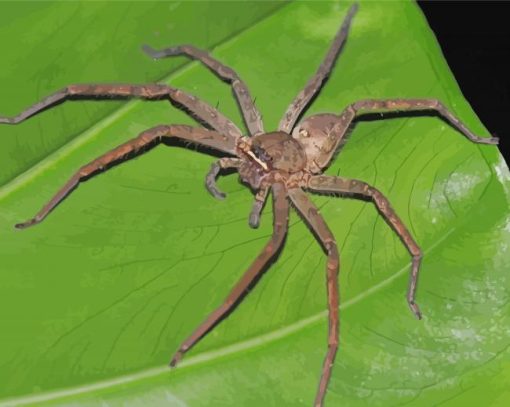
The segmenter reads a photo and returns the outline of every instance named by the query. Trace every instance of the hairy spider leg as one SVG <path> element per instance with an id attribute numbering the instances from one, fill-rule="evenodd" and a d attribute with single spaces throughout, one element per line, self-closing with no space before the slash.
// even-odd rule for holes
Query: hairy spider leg
<path id="1" fill-rule="evenodd" d="M 339 262 L 339 254 L 334 236 L 315 206 L 301 189 L 297 188 L 288 190 L 289 196 L 297 210 L 303 218 L 305 222 L 311 229 L 326 252 L 328 257 L 326 270 L 327 280 L 328 311 L 329 315 L 328 342 L 328 350 L 325 358 L 323 364 L 322 372 L 315 400 L 315 407 L 322 407 L 323 401 L 330 378 L 339 342 L 339 290 L 338 286 Z"/>
<path id="2" fill-rule="evenodd" d="M 245 83 L 233 69 L 223 64 L 214 58 L 207 52 L 191 45 L 182 45 L 163 49 L 158 51 L 147 45 L 143 45 L 142 48 L 144 52 L 153 58 L 158 59 L 171 56 L 178 56 L 183 55 L 199 61 L 206 66 L 221 79 L 229 83 L 231 86 L 246 125 L 251 136 L 264 133 L 264 129 L 261 115 L 255 104 Z"/>
<path id="3" fill-rule="evenodd" d="M 467 128 L 467 126 L 454 115 L 437 99 L 388 99 L 374 100 L 370 99 L 355 102 L 346 107 L 338 117 L 338 121 L 329 134 L 331 138 L 330 149 L 321 152 L 315 162 L 319 167 L 324 168 L 328 166 L 342 140 L 353 120 L 358 116 L 365 113 L 390 112 L 394 112 L 433 111 L 446 120 L 450 125 L 461 133 L 474 143 L 485 144 L 498 144 L 498 137 L 481 137 L 476 135 Z M 310 133 L 313 133 L 313 129 L 309 129 Z M 317 129 L 317 131 L 322 131 L 325 129 Z M 384 119 L 384 115 L 380 118 Z"/>
<path id="4" fill-rule="evenodd" d="M 185 125 L 160 125 L 143 132 L 137 137 L 113 149 L 79 169 L 42 209 L 30 220 L 15 225 L 16 228 L 25 228 L 41 222 L 70 192 L 76 188 L 81 181 L 86 179 L 100 171 L 108 169 L 111 164 L 124 160 L 138 153 L 142 153 L 147 151 L 146 147 L 152 147 L 166 139 L 174 137 L 193 143 L 210 147 L 223 152 L 231 154 L 235 154 L 236 147 L 235 140 L 217 132 L 202 128 L 195 128 Z"/>
<path id="5" fill-rule="evenodd" d="M 290 134 L 296 122 L 303 111 L 308 105 L 313 98 L 320 90 L 323 84 L 331 72 L 334 64 L 339 55 L 346 40 L 352 20 L 358 9 L 358 4 L 356 3 L 349 8 L 348 12 L 329 49 L 324 59 L 314 76 L 308 82 L 304 88 L 297 96 L 289 106 L 279 124 L 279 130 L 283 131 Z"/>
<path id="6" fill-rule="evenodd" d="M 154 84 L 141 85 L 119 84 L 74 84 L 66 87 L 45 98 L 39 102 L 33 105 L 14 117 L 0 117 L 0 123 L 9 124 L 17 124 L 40 112 L 67 100 L 74 100 L 74 98 L 110 98 L 114 97 L 127 98 L 139 98 L 149 100 L 160 100 L 167 98 L 192 116 L 204 122 L 217 131 L 232 138 L 240 138 L 242 134 L 235 124 L 211 106 L 194 96 L 183 91 L 166 85 Z"/>
<path id="7" fill-rule="evenodd" d="M 226 194 L 219 190 L 216 185 L 216 178 L 219 173 L 221 169 L 234 168 L 239 168 L 243 160 L 236 158 L 225 157 L 218 160 L 212 164 L 210 170 L 206 176 L 205 184 L 206 188 L 211 194 L 214 197 L 218 199 L 224 199 L 226 196 Z"/>
<path id="8" fill-rule="evenodd" d="M 227 297 L 222 304 L 211 313 L 203 323 L 199 325 L 195 331 L 183 342 L 171 360 L 170 366 L 174 366 L 180 361 L 184 354 L 189 350 L 239 304 L 247 290 L 262 274 L 270 260 L 275 256 L 282 245 L 288 228 L 288 224 L 289 206 L 286 197 L 286 191 L 284 185 L 280 183 L 276 183 L 272 185 L 273 200 L 273 231 L 271 239 L 269 240 L 262 251 L 237 283 L 232 289 Z"/>
<path id="9" fill-rule="evenodd" d="M 371 199 L 383 217 L 399 237 L 412 256 L 412 263 L 407 296 L 407 300 L 410 308 L 417 318 L 421 320 L 421 313 L 419 308 L 415 301 L 418 276 L 422 257 L 422 251 L 409 232 L 390 204 L 387 198 L 377 189 L 362 181 L 340 177 L 319 175 L 310 177 L 307 187 L 311 192 L 327 193 L 326 192 L 349 194 L 359 198 Z"/>

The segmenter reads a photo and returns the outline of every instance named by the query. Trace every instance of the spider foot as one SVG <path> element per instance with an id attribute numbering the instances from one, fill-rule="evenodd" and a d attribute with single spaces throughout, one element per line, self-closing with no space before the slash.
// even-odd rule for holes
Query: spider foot
<path id="1" fill-rule="evenodd" d="M 483 144 L 498 145 L 499 143 L 499 137 L 478 137 L 477 139 L 477 143 Z"/>
<path id="2" fill-rule="evenodd" d="M 411 310 L 418 320 L 421 320 L 422 318 L 422 314 L 418 305 L 413 301 L 408 301 L 409 306 Z"/>
<path id="3" fill-rule="evenodd" d="M 4 117 L 0 116 L 0 124 L 16 124 L 16 119 L 14 118 L 8 117 Z"/>
<path id="4" fill-rule="evenodd" d="M 249 219 L 249 226 L 253 228 L 257 228 L 259 227 L 260 219 L 260 212 L 256 211 L 255 208 L 254 208 L 250 214 Z"/>
<path id="5" fill-rule="evenodd" d="M 211 195 L 217 199 L 222 200 L 226 198 L 226 194 L 220 191 L 216 186 L 212 185 L 206 185 L 207 189 L 211 194 Z"/>
<path id="6" fill-rule="evenodd" d="M 169 364 L 169 366 L 173 368 L 174 367 L 179 363 L 182 358 L 184 354 L 184 351 L 180 350 L 178 351 L 177 351 L 171 360 Z"/>
<path id="7" fill-rule="evenodd" d="M 265 202 L 256 200 L 253 205 L 252 210 L 249 217 L 249 226 L 253 228 L 257 228 L 259 227 L 261 212 L 263 205 L 263 203 Z"/>
<path id="8" fill-rule="evenodd" d="M 180 51 L 179 47 L 169 48 L 159 51 L 153 48 L 146 44 L 144 44 L 143 46 L 142 44 L 142 49 L 146 54 L 154 59 L 158 59 L 163 58 L 168 56 L 179 55 Z"/>
<path id="9" fill-rule="evenodd" d="M 33 218 L 29 220 L 21 223 L 16 224 L 15 227 L 17 229 L 24 229 L 34 225 L 40 222 L 40 219 L 34 218 Z"/>
<path id="10" fill-rule="evenodd" d="M 226 194 L 222 192 L 217 188 L 216 183 L 216 178 L 218 174 L 221 169 L 221 165 L 220 164 L 221 160 L 212 164 L 211 168 L 206 177 L 205 182 L 206 189 L 217 199 L 223 200 L 226 196 Z"/>

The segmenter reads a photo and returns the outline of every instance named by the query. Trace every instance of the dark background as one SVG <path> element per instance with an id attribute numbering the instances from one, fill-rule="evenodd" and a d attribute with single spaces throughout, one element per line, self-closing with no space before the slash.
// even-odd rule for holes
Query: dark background
<path id="1" fill-rule="evenodd" d="M 420 1 L 418 2 L 438 40 L 447 61 L 456 78 L 463 93 L 481 120 L 493 135 L 500 137 L 500 150 L 505 157 L 506 162 L 510 165 L 510 5 L 508 1 Z"/>

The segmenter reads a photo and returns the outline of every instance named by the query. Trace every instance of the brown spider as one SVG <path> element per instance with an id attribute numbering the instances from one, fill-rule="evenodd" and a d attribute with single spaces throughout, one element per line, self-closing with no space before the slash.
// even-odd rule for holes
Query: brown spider
<path id="1" fill-rule="evenodd" d="M 263 205 L 270 189 L 273 195 L 273 232 L 270 240 L 221 305 L 184 341 L 171 360 L 170 365 L 175 366 L 186 352 L 233 310 L 281 247 L 288 228 L 289 200 L 315 235 L 327 254 L 327 289 L 329 316 L 328 350 L 324 362 L 315 402 L 315 406 L 322 406 L 339 342 L 339 293 L 338 286 L 339 256 L 334 236 L 315 206 L 303 191 L 352 195 L 357 198 L 372 200 L 378 210 L 402 241 L 412 256 L 412 261 L 407 300 L 412 312 L 420 320 L 421 314 L 415 300 L 416 286 L 422 255 L 422 251 L 382 193 L 368 184 L 358 180 L 322 175 L 323 170 L 329 165 L 343 140 L 349 127 L 358 114 L 388 111 L 433 111 L 473 142 L 487 144 L 498 144 L 496 137 L 484 138 L 476 136 L 440 102 L 434 99 L 409 99 L 363 100 L 350 104 L 339 114 L 319 114 L 308 117 L 296 126 L 296 122 L 326 80 L 346 40 L 350 25 L 359 5 L 354 4 L 350 8 L 324 60 L 318 70 L 288 108 L 280 123 L 277 131 L 266 133 L 259 113 L 245 84 L 232 69 L 222 64 L 204 51 L 189 45 L 184 45 L 157 51 L 145 45 L 143 50 L 155 59 L 178 55 L 183 55 L 201 62 L 220 78 L 231 85 L 249 132 L 246 137 L 231 121 L 205 102 L 181 90 L 162 84 L 134 85 L 105 84 L 70 85 L 48 97 L 12 118 L 0 117 L 0 123 L 16 124 L 66 99 L 89 98 L 135 97 L 151 100 L 167 99 L 213 129 L 191 127 L 186 125 L 161 125 L 142 132 L 139 136 L 119 146 L 79 169 L 48 203 L 31 220 L 15 225 L 19 229 L 37 224 L 82 181 L 120 161 L 132 156 L 173 137 L 184 141 L 211 148 L 230 155 L 215 162 L 206 177 L 205 186 L 215 198 L 223 199 L 225 195 L 214 184 L 221 169 L 234 168 L 239 172 L 241 180 L 257 193 L 249 220 L 250 226 L 257 227 Z"/>

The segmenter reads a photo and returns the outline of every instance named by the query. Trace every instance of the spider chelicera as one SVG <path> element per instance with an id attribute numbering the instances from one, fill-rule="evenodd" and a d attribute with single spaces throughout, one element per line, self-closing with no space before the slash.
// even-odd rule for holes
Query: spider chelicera
<path id="1" fill-rule="evenodd" d="M 24 228 L 40 222 L 82 181 L 157 144 L 175 138 L 198 145 L 209 147 L 228 155 L 214 163 L 206 177 L 206 187 L 214 197 L 222 199 L 226 196 L 216 187 L 215 180 L 222 169 L 234 168 L 239 172 L 241 180 L 255 192 L 255 201 L 249 219 L 250 226 L 257 228 L 264 203 L 270 190 L 273 196 L 273 234 L 262 251 L 219 307 L 211 313 L 181 345 L 169 364 L 174 367 L 186 352 L 191 348 L 237 305 L 279 250 L 288 230 L 289 200 L 317 238 L 327 255 L 327 288 L 329 319 L 328 348 L 324 361 L 315 401 L 315 406 L 322 406 L 338 346 L 339 336 L 339 292 L 338 287 L 339 255 L 334 237 L 317 208 L 303 191 L 342 194 L 373 201 L 379 212 L 399 237 L 412 256 L 411 272 L 407 294 L 407 300 L 412 312 L 420 320 L 421 314 L 415 299 L 417 279 L 422 257 L 422 251 L 382 193 L 363 181 L 339 177 L 322 175 L 323 170 L 329 165 L 343 140 L 350 125 L 359 114 L 392 111 L 433 111 L 473 142 L 487 144 L 498 144 L 498 139 L 494 137 L 483 138 L 475 135 L 439 101 L 434 99 L 407 99 L 361 100 L 348 105 L 340 114 L 316 114 L 296 123 L 328 77 L 346 40 L 351 22 L 359 6 L 355 3 L 350 8 L 323 61 L 316 73 L 292 102 L 279 123 L 278 130 L 269 133 L 264 130 L 262 118 L 251 97 L 247 87 L 235 71 L 221 63 L 204 51 L 188 44 L 157 51 L 147 46 L 143 47 L 144 51 L 155 59 L 171 56 L 183 55 L 201 62 L 220 78 L 231 85 L 249 133 L 245 136 L 240 129 L 213 107 L 184 91 L 162 84 L 135 85 L 125 84 L 108 84 L 70 85 L 39 102 L 12 118 L 0 117 L 0 123 L 16 124 L 62 101 L 87 98 L 139 98 L 151 100 L 167 100 L 183 109 L 209 128 L 202 128 L 183 125 L 161 125 L 142 132 L 139 136 L 119 146 L 79 169 L 45 206 L 31 219 L 15 227 Z"/>

